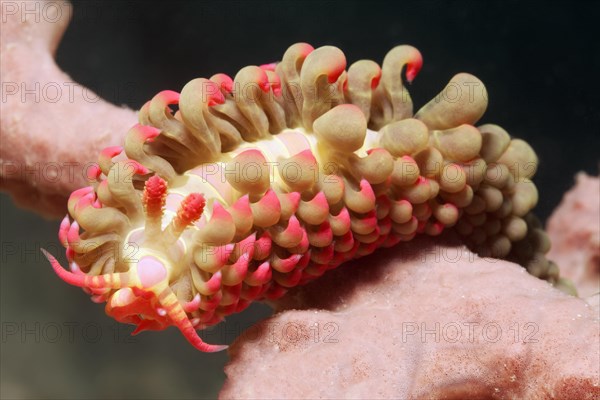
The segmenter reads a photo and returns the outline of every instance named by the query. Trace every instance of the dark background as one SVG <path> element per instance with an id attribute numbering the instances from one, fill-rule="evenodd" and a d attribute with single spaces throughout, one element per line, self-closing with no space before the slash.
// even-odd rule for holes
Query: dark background
<path id="1" fill-rule="evenodd" d="M 600 54 L 598 45 L 600 8 L 598 2 L 519 1 L 423 1 L 369 2 L 347 1 L 206 2 L 74 1 L 74 17 L 57 52 L 57 62 L 74 80 L 87 86 L 111 102 L 137 108 L 161 89 L 180 90 L 188 80 L 224 72 L 233 76 L 242 66 L 277 61 L 288 46 L 302 40 L 316 47 L 328 44 L 340 47 L 345 53 L 349 64 L 364 57 L 381 63 L 387 51 L 398 44 L 412 44 L 424 54 L 424 68 L 410 88 L 416 110 L 439 92 L 454 74 L 465 71 L 478 76 L 487 87 L 491 104 L 480 123 L 496 122 L 512 135 L 529 141 L 541 160 L 535 180 L 542 196 L 536 211 L 544 220 L 557 205 L 579 170 L 597 175 L 600 116 L 599 81 Z M 84 294 L 59 282 L 36 249 L 55 246 L 58 223 L 45 221 L 35 215 L 16 209 L 5 194 L 0 197 L 3 245 L 9 240 L 20 250 L 14 255 L 2 250 L 2 315 L 3 333 L 16 326 L 20 333 L 2 336 L 1 382 L 3 398 L 191 398 L 214 397 L 224 378 L 225 354 L 202 354 L 192 349 L 174 329 L 159 333 L 143 333 L 131 343 L 123 341 L 131 328 L 116 328 L 99 305 L 92 304 Z M 205 335 L 207 342 L 231 342 L 246 325 L 268 314 L 264 307 L 257 307 Z M 23 326 L 35 331 L 35 323 L 40 323 L 39 334 L 21 335 Z M 75 323 L 73 341 L 68 336 L 68 323 Z M 55 325 L 60 326 L 61 336 L 54 341 Z M 100 339 L 93 338 L 98 326 L 102 335 Z"/>

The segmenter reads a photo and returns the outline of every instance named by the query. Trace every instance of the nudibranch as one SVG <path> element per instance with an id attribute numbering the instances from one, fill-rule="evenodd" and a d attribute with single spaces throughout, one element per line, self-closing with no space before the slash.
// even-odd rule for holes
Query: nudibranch
<path id="1" fill-rule="evenodd" d="M 246 308 L 253 301 L 278 299 L 290 288 L 309 282 L 346 261 L 413 238 L 418 234 L 438 235 L 446 229 L 454 229 L 471 249 L 481 255 L 518 261 L 533 275 L 557 284 L 560 280 L 557 266 L 544 256 L 551 244 L 531 211 L 539 197 L 532 179 L 538 158 L 526 141 L 513 138 L 501 127 L 491 124 L 475 126 L 487 107 L 487 93 L 482 81 L 467 73 L 456 74 L 440 94 L 413 115 L 413 104 L 404 82 L 412 82 L 422 67 L 422 56 L 416 48 L 401 44 L 387 53 L 381 67 L 372 60 L 358 60 L 347 69 L 343 51 L 333 46 L 314 47 L 302 42 L 288 48 L 280 62 L 243 68 L 232 78 L 224 74 L 192 80 L 179 92 L 166 90 L 157 94 L 140 109 L 139 122 L 128 131 L 123 146 L 108 147 L 100 153 L 98 163 L 87 171 L 91 186 L 73 192 L 68 202 L 69 213 L 61 223 L 58 237 L 65 247 L 70 270 L 63 269 L 54 257 L 45 252 L 59 278 L 90 293 L 94 302 L 106 302 L 106 313 L 121 322 L 137 325 L 136 332 L 176 326 L 196 349 L 209 352 L 227 347 L 203 343 L 196 332 Z"/>

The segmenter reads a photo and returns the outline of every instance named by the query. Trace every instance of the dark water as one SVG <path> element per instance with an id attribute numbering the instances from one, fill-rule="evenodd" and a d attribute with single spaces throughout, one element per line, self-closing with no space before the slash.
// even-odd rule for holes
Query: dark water
<path id="1" fill-rule="evenodd" d="M 536 212 L 545 219 L 571 185 L 576 171 L 598 172 L 600 111 L 599 84 L 600 53 L 597 45 L 599 2 L 435 1 L 359 2 L 303 1 L 253 2 L 116 2 L 77 1 L 74 8 L 74 19 L 59 49 L 57 59 L 60 66 L 78 82 L 88 86 L 108 100 L 136 108 L 161 89 L 179 90 L 188 80 L 223 72 L 233 75 L 242 66 L 277 61 L 289 45 L 302 40 L 316 47 L 327 44 L 341 47 L 350 63 L 364 57 L 381 62 L 388 49 L 399 44 L 412 44 L 424 55 L 424 66 L 410 90 L 417 109 L 438 93 L 456 72 L 470 72 L 485 82 L 491 102 L 482 122 L 498 123 L 514 136 L 526 139 L 539 154 L 540 163 L 535 180 L 542 196 Z M 39 217 L 16 209 L 3 194 L 1 200 L 2 265 L 1 271 L 2 329 L 1 378 L 2 398 L 193 398 L 214 397 L 222 383 L 226 354 L 208 355 L 195 352 L 175 330 L 159 333 L 144 333 L 132 341 L 126 337 L 131 328 L 116 326 L 103 312 L 102 306 L 91 303 L 84 294 L 59 282 L 36 249 L 56 245 L 57 222 L 46 222 Z M 211 342 L 230 342 L 243 327 L 267 314 L 267 309 L 258 307 L 204 337 Z"/>

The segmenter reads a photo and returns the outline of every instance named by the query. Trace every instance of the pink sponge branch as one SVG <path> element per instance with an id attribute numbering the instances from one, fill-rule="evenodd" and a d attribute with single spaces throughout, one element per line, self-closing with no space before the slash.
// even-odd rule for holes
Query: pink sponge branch
<path id="1" fill-rule="evenodd" d="M 220 398 L 346 398 L 349 392 L 357 398 L 387 398 L 402 399 L 425 398 L 459 398 L 596 399 L 600 396 L 599 363 L 598 308 L 591 307 L 583 300 L 562 293 L 544 282 L 526 274 L 520 266 L 506 261 L 480 258 L 453 240 L 430 239 L 422 237 L 389 250 L 380 250 L 368 258 L 356 260 L 328 273 L 313 283 L 293 289 L 288 295 L 274 302 L 278 312 L 241 335 L 230 347 L 231 360 L 225 369 L 227 379 L 220 394 Z M 250 332 L 265 332 L 258 337 Z"/>
<path id="2" fill-rule="evenodd" d="M 87 184 L 86 168 L 97 159 L 98 151 L 107 146 L 123 142 L 124 132 L 137 121 L 136 113 L 132 110 L 107 103 L 94 93 L 81 85 L 74 84 L 73 79 L 61 70 L 54 61 L 55 50 L 66 28 L 72 11 L 68 2 L 51 3 L 52 9 L 59 8 L 56 19 L 40 18 L 38 13 L 3 15 L 1 36 L 0 79 L 6 85 L 6 100 L 2 104 L 0 159 L 0 190 L 7 191 L 18 205 L 48 217 L 59 218 L 65 214 L 68 193 Z M 56 102 L 40 101 L 21 101 L 22 90 L 31 90 L 37 86 L 57 85 L 63 90 Z M 53 174 L 46 173 L 52 165 Z M 36 150 L 30 151 L 33 143 Z"/>

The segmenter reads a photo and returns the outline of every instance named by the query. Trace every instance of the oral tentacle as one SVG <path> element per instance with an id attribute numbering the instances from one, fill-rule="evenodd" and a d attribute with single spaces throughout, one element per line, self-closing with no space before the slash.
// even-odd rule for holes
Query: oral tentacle
<path id="1" fill-rule="evenodd" d="M 218 352 L 227 349 L 228 345 L 213 345 L 205 343 L 198 335 L 195 329 L 182 306 L 174 293 L 167 286 L 158 296 L 158 300 L 175 326 L 181 331 L 186 340 L 197 349 L 204 352 Z"/>
<path id="2" fill-rule="evenodd" d="M 128 273 L 123 273 L 109 274 L 94 276 L 90 276 L 83 274 L 77 274 L 70 272 L 63 268 L 57 260 L 49 253 L 45 249 L 41 249 L 42 252 L 51 264 L 53 269 L 60 279 L 71 285 L 91 289 L 119 289 L 128 287 L 130 277 Z"/>

